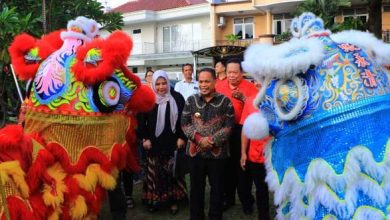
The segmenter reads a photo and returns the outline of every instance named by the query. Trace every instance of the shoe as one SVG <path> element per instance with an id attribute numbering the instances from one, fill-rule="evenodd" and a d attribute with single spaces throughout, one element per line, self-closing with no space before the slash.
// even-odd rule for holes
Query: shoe
<path id="1" fill-rule="evenodd" d="M 126 197 L 127 208 L 129 209 L 133 209 L 135 206 L 135 202 L 133 198 L 131 197 Z"/>
<path id="2" fill-rule="evenodd" d="M 174 204 L 170 206 L 170 212 L 172 215 L 176 215 L 178 213 L 179 209 L 177 204 Z"/>

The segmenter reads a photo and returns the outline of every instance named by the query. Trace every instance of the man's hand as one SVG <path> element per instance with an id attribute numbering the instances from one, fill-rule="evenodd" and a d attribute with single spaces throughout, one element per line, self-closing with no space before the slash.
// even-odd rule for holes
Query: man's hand
<path id="1" fill-rule="evenodd" d="M 240 164 L 242 169 L 245 170 L 246 168 L 246 163 L 247 157 L 246 153 L 242 153 L 241 155 Z"/>
<path id="2" fill-rule="evenodd" d="M 185 143 L 185 141 L 183 139 L 179 138 L 178 137 L 177 144 L 177 148 L 180 149 L 184 147 Z"/>
<path id="3" fill-rule="evenodd" d="M 152 148 L 152 145 L 150 140 L 148 139 L 144 139 L 143 141 L 143 145 L 144 149 L 148 150 Z"/>
<path id="4" fill-rule="evenodd" d="M 208 137 L 204 137 L 200 140 L 199 144 L 200 148 L 205 151 L 211 149 L 213 146 L 214 142 L 211 141 L 211 139 L 210 141 Z"/>
<path id="5" fill-rule="evenodd" d="M 243 93 L 237 90 L 235 90 L 234 92 L 233 90 L 232 97 L 241 101 L 244 102 L 246 101 L 246 98 Z"/>

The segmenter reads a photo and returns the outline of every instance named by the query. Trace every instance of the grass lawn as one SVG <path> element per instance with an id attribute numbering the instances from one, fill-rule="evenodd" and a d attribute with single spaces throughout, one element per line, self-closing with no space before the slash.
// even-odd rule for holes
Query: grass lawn
<path id="1" fill-rule="evenodd" d="M 132 209 L 127 210 L 127 220 L 166 220 L 170 219 L 177 220 L 182 220 L 189 219 L 189 207 L 188 203 L 179 205 L 180 211 L 175 215 L 171 215 L 169 212 L 169 207 L 164 208 L 159 210 L 154 213 L 148 213 L 146 206 L 142 205 L 141 197 L 142 193 L 142 183 L 134 185 L 133 194 L 136 203 L 136 207 Z M 238 196 L 236 196 L 236 204 L 231 208 L 225 212 L 224 211 L 223 218 L 225 220 L 236 220 L 240 219 L 257 220 L 257 211 L 254 205 L 254 213 L 249 216 L 246 215 L 242 212 L 241 205 L 238 199 Z M 103 208 L 102 214 L 99 219 L 111 219 L 107 205 L 106 203 Z M 208 212 L 209 198 L 209 188 L 206 183 L 205 206 L 205 211 L 206 217 Z M 275 207 L 271 206 L 271 216 L 275 216 Z M 187 175 L 186 180 L 187 184 L 187 188 L 189 188 L 189 175 Z M 253 184 L 253 195 L 255 195 L 255 188 Z M 271 200 L 269 204 L 274 204 Z"/>

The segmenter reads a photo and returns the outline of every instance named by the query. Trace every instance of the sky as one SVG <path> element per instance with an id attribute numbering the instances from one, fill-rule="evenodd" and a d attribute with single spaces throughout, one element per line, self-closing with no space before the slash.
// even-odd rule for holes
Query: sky
<path id="1" fill-rule="evenodd" d="M 103 6 L 105 6 L 105 2 L 107 2 L 107 5 L 111 8 L 115 8 L 125 3 L 131 1 L 135 1 L 133 0 L 96 0 L 101 3 L 102 3 Z"/>

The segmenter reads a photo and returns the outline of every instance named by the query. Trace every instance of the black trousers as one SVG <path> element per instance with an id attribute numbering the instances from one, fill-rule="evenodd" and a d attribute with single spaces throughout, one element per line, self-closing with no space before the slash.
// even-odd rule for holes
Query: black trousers
<path id="1" fill-rule="evenodd" d="M 205 183 L 206 177 L 208 177 L 210 188 L 210 193 L 209 218 L 213 220 L 222 220 L 222 207 L 223 199 L 222 201 L 223 191 L 223 170 L 225 169 L 226 159 L 206 159 L 198 157 L 189 158 L 190 172 L 190 220 L 201 220 L 205 219 L 204 210 L 205 188 Z"/>
<path id="2" fill-rule="evenodd" d="M 265 181 L 266 173 L 265 164 L 255 163 L 248 161 L 247 160 L 246 167 L 250 174 L 256 187 L 256 204 L 257 204 L 259 220 L 268 220 L 270 219 L 269 210 L 269 194 L 268 187 Z"/>
<path id="3" fill-rule="evenodd" d="M 125 193 L 124 192 L 122 183 L 123 179 L 121 172 L 117 179 L 117 183 L 115 188 L 111 191 L 108 191 L 108 196 L 112 218 L 115 220 L 125 220 L 127 208 L 125 197 Z"/>
<path id="4" fill-rule="evenodd" d="M 125 195 L 127 197 L 132 197 L 133 193 L 133 185 L 134 173 L 131 171 L 124 170 L 122 171 L 123 179 L 123 183 Z"/>
<path id="5" fill-rule="evenodd" d="M 235 125 L 230 136 L 229 141 L 230 152 L 231 156 L 228 160 L 225 171 L 224 184 L 225 182 L 224 195 L 224 202 L 227 204 L 235 204 L 235 195 L 237 189 L 238 196 L 243 207 L 243 209 L 252 208 L 254 201 L 254 199 L 251 193 L 251 189 L 252 181 L 250 175 L 247 171 L 243 171 L 240 166 L 241 150 L 241 137 L 242 125 Z"/>

